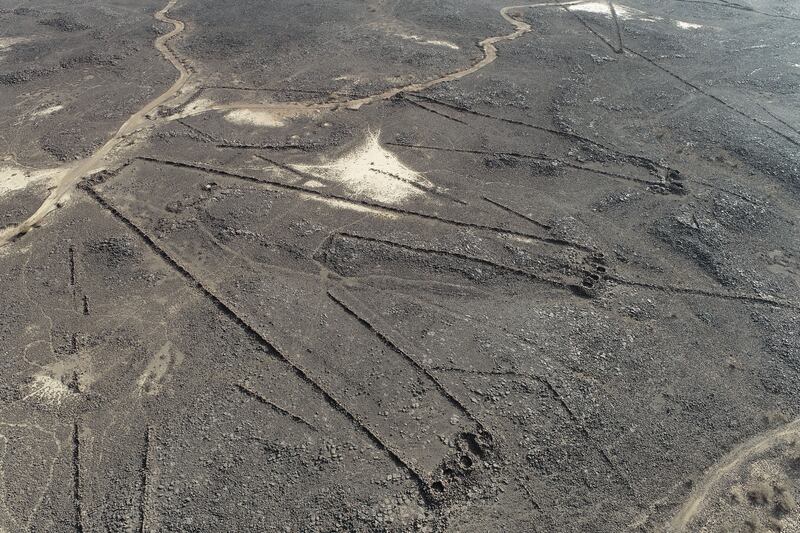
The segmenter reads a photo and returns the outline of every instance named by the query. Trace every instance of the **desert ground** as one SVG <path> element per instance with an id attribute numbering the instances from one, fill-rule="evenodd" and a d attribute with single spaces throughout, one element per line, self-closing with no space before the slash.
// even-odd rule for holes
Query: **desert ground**
<path id="1" fill-rule="evenodd" d="M 0 0 L 0 532 L 317 531 L 800 533 L 800 3 L 788 0 L 586 0 L 510 5 L 503 0 L 86 0 Z"/>

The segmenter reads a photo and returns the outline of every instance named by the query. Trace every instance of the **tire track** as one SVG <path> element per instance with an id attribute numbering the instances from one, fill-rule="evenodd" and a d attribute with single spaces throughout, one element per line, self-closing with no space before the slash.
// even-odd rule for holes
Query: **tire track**
<path id="1" fill-rule="evenodd" d="M 777 307 L 794 310 L 800 310 L 800 304 L 791 301 L 738 294 L 721 293 L 703 289 L 697 289 L 664 285 L 660 285 L 630 280 L 611 275 L 604 275 L 603 279 L 617 283 L 617 284 L 649 289 L 664 292 L 678 294 L 685 294 L 737 301 L 766 305 L 771 305 Z"/>
<path id="2" fill-rule="evenodd" d="M 428 145 L 393 142 L 385 142 L 386 145 L 396 146 L 413 149 L 459 153 L 463 153 L 486 156 L 504 156 L 531 160 L 544 163 L 567 167 L 592 173 L 618 180 L 627 181 L 641 184 L 661 190 L 667 189 L 673 192 L 682 194 L 682 188 L 671 182 L 667 183 L 657 182 L 643 179 L 572 163 L 559 159 L 539 154 L 525 154 L 517 152 L 493 151 L 452 148 L 432 145 Z"/>
<path id="3" fill-rule="evenodd" d="M 176 259 L 157 244 L 153 238 L 109 202 L 89 185 L 83 187 L 84 191 L 103 208 L 141 239 L 152 251 L 211 302 L 218 310 L 241 328 L 248 337 L 285 365 L 301 380 L 322 396 L 330 408 L 338 412 L 351 422 L 356 429 L 364 434 L 377 448 L 385 453 L 396 466 L 408 472 L 418 485 L 421 495 L 430 509 L 436 508 L 437 500 L 433 496 L 424 476 L 418 472 L 403 458 L 401 452 L 393 449 L 379 436 L 321 385 L 311 377 L 307 371 L 280 350 L 275 345 L 196 277 Z"/>
<path id="4" fill-rule="evenodd" d="M 595 251 L 589 246 L 555 238 L 544 237 L 530 233 L 492 226 L 457 220 L 391 206 L 341 195 L 325 193 L 315 189 L 289 184 L 274 180 L 258 178 L 213 167 L 203 164 L 176 161 L 139 156 L 134 159 L 175 167 L 201 171 L 248 182 L 301 193 L 320 198 L 331 199 L 388 213 L 414 217 L 443 224 L 492 232 L 501 235 L 525 238 L 551 245 L 573 248 L 580 251 L 589 252 Z M 322 179 L 314 175 L 299 171 L 289 166 L 262 156 L 257 157 L 281 169 L 307 179 Z"/>
<path id="5" fill-rule="evenodd" d="M 702 509 L 706 499 L 715 485 L 721 481 L 723 477 L 739 466 L 752 456 L 765 451 L 785 438 L 796 437 L 800 432 L 800 418 L 781 427 L 756 436 L 736 446 L 725 456 L 708 470 L 702 480 L 696 486 L 680 510 L 668 524 L 668 531 L 675 533 L 685 532 L 692 520 Z"/>
<path id="6" fill-rule="evenodd" d="M 486 266 L 530 279 L 534 281 L 548 285 L 571 292 L 571 293 L 585 298 L 591 296 L 583 286 L 576 284 L 572 284 L 559 280 L 544 277 L 525 270 L 505 265 L 488 260 L 464 254 L 408 245 L 392 241 L 358 235 L 346 232 L 342 232 L 331 235 L 380 244 L 398 248 L 418 253 L 448 257 L 452 257 L 460 260 L 473 262 L 482 264 Z"/>
<path id="7" fill-rule="evenodd" d="M 552 226 L 542 223 L 509 207 L 501 203 L 486 196 L 481 197 L 487 202 L 530 223 L 534 224 L 536 226 L 549 231 L 552 229 Z"/>
<path id="8" fill-rule="evenodd" d="M 775 120 L 790 130 L 795 134 L 800 135 L 800 130 L 789 123 L 783 119 L 779 116 L 775 114 L 762 104 L 758 102 L 755 104 Z"/>
<path id="9" fill-rule="evenodd" d="M 589 441 L 607 465 L 625 485 L 631 495 L 637 497 L 636 491 L 628 478 L 607 452 L 590 433 L 583 422 L 575 413 L 561 394 L 547 378 L 536 375 L 535 379 L 541 383 L 547 388 L 551 395 L 562 407 L 567 413 L 574 426 L 576 427 L 588 442 Z"/>
<path id="10" fill-rule="evenodd" d="M 579 14 L 563 5 L 562 8 L 576 17 L 586 29 L 597 37 L 616 53 L 622 53 L 627 52 L 639 58 L 690 88 L 737 114 L 764 128 L 795 146 L 800 148 L 800 142 L 763 121 L 742 111 L 723 99 L 707 91 L 657 62 L 644 54 L 623 45 L 616 13 L 612 1 L 608 0 L 611 12 L 617 27 L 617 31 L 619 36 L 620 48 L 615 47 L 608 39 L 597 31 L 582 18 Z M 751 8 L 747 8 L 733 4 L 718 4 L 711 2 L 702 2 L 716 5 L 756 12 Z M 785 16 L 782 18 L 788 18 L 794 20 L 800 20 L 799 18 Z"/>
<path id="11" fill-rule="evenodd" d="M 565 2 L 550 2 L 502 7 L 499 15 L 515 29 L 511 33 L 485 38 L 478 43 L 478 47 L 482 49 L 483 57 L 468 67 L 431 79 L 385 90 L 375 94 L 346 99 L 335 99 L 335 92 L 328 95 L 334 100 L 322 103 L 311 101 L 280 102 L 263 104 L 255 104 L 243 102 L 228 104 L 212 105 L 187 114 L 183 112 L 182 117 L 213 111 L 227 111 L 240 109 L 274 111 L 292 111 L 301 113 L 317 110 L 333 110 L 342 107 L 353 110 L 357 110 L 366 105 L 381 101 L 389 100 L 405 92 L 419 92 L 441 84 L 461 79 L 482 69 L 495 61 L 497 57 L 497 43 L 515 40 L 521 36 L 532 31 L 532 26 L 516 18 L 509 12 L 526 8 L 555 7 L 580 3 L 586 0 L 573 0 Z"/>
<path id="12" fill-rule="evenodd" d="M 211 89 L 244 91 L 251 92 L 268 92 L 280 94 L 290 93 L 307 94 L 319 96 L 330 97 L 334 94 L 338 94 L 350 98 L 362 98 L 366 96 L 364 93 L 359 93 L 335 90 L 331 91 L 326 91 L 318 89 L 300 89 L 288 87 L 284 88 L 260 87 L 248 87 L 220 85 L 206 85 L 201 88 L 203 91 Z"/>
<path id="13" fill-rule="evenodd" d="M 697 92 L 707 97 L 736 114 L 762 127 L 788 142 L 796 147 L 800 147 L 800 142 L 788 135 L 775 128 L 768 123 L 748 114 L 729 103 L 723 99 L 705 90 L 701 87 L 669 69 L 661 65 L 656 61 L 641 53 L 630 48 L 626 47 L 624 50 L 634 55 L 683 84 Z"/>
<path id="14" fill-rule="evenodd" d="M 237 383 L 233 385 L 243 394 L 267 406 L 277 413 L 290 419 L 310 429 L 315 432 L 319 432 L 318 428 L 301 417 L 292 413 L 277 405 L 258 393 L 242 384 Z"/>
<path id="15" fill-rule="evenodd" d="M 368 313 L 366 305 L 356 299 L 344 287 L 338 287 L 327 291 L 329 298 L 347 313 L 355 319 L 378 338 L 386 346 L 399 355 L 421 374 L 447 399 L 450 404 L 478 426 L 479 431 L 486 432 L 484 426 L 468 409 L 465 405 L 461 402 L 433 375 L 420 363 L 396 342 L 389 337 L 395 333 L 385 333 L 392 329 L 385 324 L 381 324 L 382 320 L 373 313 Z"/>
<path id="16" fill-rule="evenodd" d="M 551 396 L 565 412 L 573 426 L 601 457 L 603 461 L 625 485 L 631 495 L 636 496 L 636 492 L 630 481 L 606 450 L 602 448 L 570 406 L 548 378 L 536 374 L 511 371 L 490 371 L 470 370 L 453 367 L 433 367 L 430 369 L 439 372 L 450 372 L 468 375 L 487 376 L 498 376 L 535 381 L 543 385 Z"/>
<path id="17" fill-rule="evenodd" d="M 510 33 L 486 38 L 478 43 L 483 53 L 483 58 L 470 66 L 432 79 L 386 90 L 380 93 L 348 100 L 320 104 L 296 102 L 292 102 L 289 107 L 303 107 L 307 109 L 331 109 L 341 106 L 354 110 L 358 110 L 363 106 L 380 101 L 388 100 L 404 92 L 419 92 L 441 84 L 461 79 L 482 69 L 495 61 L 497 57 L 497 44 L 501 42 L 512 41 L 531 31 L 531 26 L 509 14 L 513 10 L 528 8 L 560 6 L 578 3 L 584 0 L 576 0 L 568 2 L 553 2 L 504 7 L 500 9 L 500 15 L 507 22 L 513 26 L 514 31 Z M 254 109 L 263 110 L 286 109 L 288 104 L 284 103 L 254 105 L 246 104 L 229 104 L 209 107 L 209 110 Z"/>
<path id="18" fill-rule="evenodd" d="M 169 40 L 184 31 L 185 26 L 182 21 L 170 18 L 166 13 L 176 4 L 177 0 L 169 0 L 165 7 L 155 13 L 153 18 L 173 25 L 173 30 L 155 39 L 154 46 L 162 55 L 179 72 L 179 76 L 167 90 L 129 117 L 109 140 L 93 154 L 65 172 L 57 181 L 47 198 L 33 214 L 20 224 L 6 228 L 0 234 L 0 247 L 27 233 L 31 229 L 40 223 L 44 217 L 57 208 L 61 200 L 71 192 L 81 179 L 103 166 L 103 160 L 129 136 L 149 121 L 147 115 L 177 94 L 189 79 L 190 73 L 183 63 L 166 45 Z"/>
<path id="19" fill-rule="evenodd" d="M 769 17 L 788 19 L 786 20 L 800 21 L 800 17 L 766 12 L 758 10 L 749 6 L 746 6 L 729 2 L 720 3 L 707 0 L 673 0 L 680 2 L 702 4 L 716 6 L 722 8 L 738 10 L 749 12 Z"/>
<path id="20" fill-rule="evenodd" d="M 409 98 L 402 93 L 398 95 L 399 99 L 412 105 L 418 108 L 462 125 L 468 125 L 466 122 L 448 115 L 426 106 L 414 100 Z"/>
<path id="21" fill-rule="evenodd" d="M 153 14 L 155 19 L 173 25 L 173 30 L 155 39 L 154 46 L 179 73 L 179 77 L 170 88 L 131 116 L 107 142 L 91 156 L 79 162 L 75 167 L 65 170 L 48 197 L 30 217 L 21 223 L 0 231 L 0 247 L 25 234 L 40 223 L 75 187 L 82 178 L 103 166 L 103 160 L 128 137 L 149 120 L 147 115 L 179 93 L 188 80 L 191 74 L 185 63 L 167 45 L 168 41 L 185 30 L 185 24 L 177 19 L 170 18 L 167 14 L 178 0 L 169 0 L 165 7 Z M 355 110 L 367 104 L 390 99 L 405 92 L 419 92 L 440 84 L 461 79 L 478 71 L 497 60 L 497 43 L 516 39 L 532 30 L 531 26 L 511 15 L 510 11 L 528 8 L 564 6 L 579 3 L 584 0 L 575 0 L 567 2 L 553 2 L 504 7 L 500 9 L 500 16 L 514 28 L 513 32 L 484 39 L 478 43 L 484 57 L 470 66 L 433 79 L 390 89 L 376 94 L 340 101 L 320 103 L 298 101 L 267 104 L 238 103 L 208 106 L 191 112 L 182 112 L 154 120 L 152 124 L 174 120 L 210 111 L 223 111 L 240 109 L 263 110 L 281 110 L 301 113 L 316 110 L 331 110 L 343 106 Z M 195 96 L 203 93 L 204 87 L 195 92 Z"/>
<path id="22" fill-rule="evenodd" d="M 594 35 L 599 39 L 613 52 L 618 54 L 624 52 L 624 50 L 620 50 L 607 38 L 599 32 L 592 26 L 576 11 L 571 10 L 566 7 L 563 7 L 564 11 L 573 16 L 577 20 L 578 20 L 585 29 Z"/>
<path id="23" fill-rule="evenodd" d="M 614 51 L 619 54 L 624 53 L 624 47 L 621 28 L 621 24 L 618 17 L 616 9 L 612 0 L 607 0 L 614 24 L 615 26 L 618 43 L 617 49 Z"/>
<path id="24" fill-rule="evenodd" d="M 467 114 L 528 128 L 550 134 L 579 143 L 587 144 L 592 148 L 608 153 L 630 164 L 644 169 L 651 173 L 659 175 L 667 181 L 666 187 L 676 188 L 675 192 L 681 194 L 680 187 L 676 187 L 676 182 L 683 180 L 681 172 L 647 157 L 623 152 L 613 147 L 575 133 L 561 131 L 518 120 L 501 117 L 454 104 L 424 95 L 415 94 L 413 97 Z M 558 161 L 544 155 L 539 155 L 545 160 Z M 594 172 L 602 172 L 594 169 L 588 169 Z M 589 167 L 578 167 L 586 170 Z M 641 181 L 648 183 L 653 183 L 645 180 Z"/>

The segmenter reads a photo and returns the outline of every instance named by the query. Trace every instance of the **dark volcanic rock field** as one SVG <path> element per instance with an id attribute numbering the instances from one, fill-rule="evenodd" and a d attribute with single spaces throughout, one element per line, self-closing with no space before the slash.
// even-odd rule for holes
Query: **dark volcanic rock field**
<path id="1" fill-rule="evenodd" d="M 0 531 L 289 531 L 800 532 L 800 105 L 800 7 L 788 0 L 575 2 L 507 6 L 494 0 L 288 2 L 283 0 L 47 3 L 0 3 Z"/>

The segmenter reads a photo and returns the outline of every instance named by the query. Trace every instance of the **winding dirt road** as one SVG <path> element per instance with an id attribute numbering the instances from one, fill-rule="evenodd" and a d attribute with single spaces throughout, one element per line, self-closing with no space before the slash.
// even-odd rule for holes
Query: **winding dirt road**
<path id="1" fill-rule="evenodd" d="M 190 73 L 167 46 L 167 41 L 184 30 L 185 26 L 182 21 L 170 18 L 167 13 L 178 0 L 170 0 L 165 7 L 154 14 L 155 19 L 174 25 L 173 30 L 157 38 L 154 43 L 155 48 L 178 70 L 179 76 L 169 89 L 130 116 L 114 135 L 92 155 L 65 171 L 57 180 L 54 187 L 45 201 L 31 216 L 19 225 L 7 228 L 0 233 L 0 246 L 4 245 L 15 238 L 26 233 L 35 226 L 63 200 L 83 177 L 103 167 L 103 160 L 128 136 L 150 121 L 146 115 L 176 95 L 190 78 Z"/>
<path id="2" fill-rule="evenodd" d="M 574 5 L 586 2 L 588 0 L 574 0 L 565 2 L 553 2 L 530 4 L 504 7 L 500 11 L 500 15 L 516 29 L 508 34 L 486 38 L 478 43 L 483 52 L 483 58 L 470 66 L 436 78 L 399 87 L 392 88 L 382 92 L 360 98 L 319 103 L 307 101 L 285 102 L 270 104 L 235 103 L 208 107 L 189 114 L 200 114 L 210 110 L 219 111 L 227 111 L 240 109 L 287 112 L 294 110 L 299 113 L 305 111 L 328 110 L 343 106 L 347 108 L 356 110 L 365 105 L 392 98 L 404 92 L 419 92 L 440 84 L 460 79 L 479 71 L 495 61 L 497 57 L 497 43 L 516 39 L 532 30 L 530 25 L 514 17 L 510 13 L 517 10 L 545 7 L 556 7 Z"/>
<path id="3" fill-rule="evenodd" d="M 0 231 L 0 246 L 7 244 L 36 226 L 66 198 L 81 179 L 90 174 L 106 167 L 105 158 L 130 135 L 141 128 L 183 117 L 214 111 L 225 111 L 241 109 L 279 112 L 287 116 L 302 114 L 319 110 L 329 110 L 343 106 L 349 109 L 358 109 L 364 105 L 389 99 L 403 92 L 418 92 L 440 84 L 461 79 L 482 69 L 497 59 L 497 43 L 516 39 L 532 30 L 530 25 L 514 17 L 512 11 L 534 8 L 567 6 L 583 3 L 588 0 L 540 3 L 503 7 L 499 14 L 516 29 L 512 33 L 486 38 L 478 43 L 483 52 L 483 58 L 466 68 L 432 79 L 386 90 L 376 94 L 356 99 L 321 103 L 305 101 L 264 104 L 241 103 L 214 105 L 156 120 L 146 117 L 154 110 L 177 95 L 192 75 L 165 43 L 185 30 L 184 22 L 168 17 L 167 12 L 176 4 L 177 0 L 170 0 L 165 7 L 153 14 L 156 19 L 174 25 L 173 30 L 155 40 L 154 47 L 179 71 L 179 77 L 166 91 L 132 115 L 106 143 L 93 154 L 76 165 L 64 169 L 46 200 L 30 217 L 18 225 Z"/>
<path id="4" fill-rule="evenodd" d="M 674 533 L 682 533 L 688 531 L 688 527 L 692 520 L 703 508 L 710 493 L 717 484 L 729 473 L 757 454 L 764 452 L 784 440 L 800 436 L 800 418 L 783 426 L 763 434 L 758 435 L 740 444 L 732 450 L 716 464 L 712 466 L 702 480 L 695 488 L 680 510 L 668 524 L 667 531 Z"/>

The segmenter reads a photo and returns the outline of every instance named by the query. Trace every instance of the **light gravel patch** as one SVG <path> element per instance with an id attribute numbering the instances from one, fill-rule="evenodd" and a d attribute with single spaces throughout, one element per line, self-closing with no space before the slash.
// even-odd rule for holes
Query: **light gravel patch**
<path id="1" fill-rule="evenodd" d="M 64 169 L 54 168 L 55 169 L 33 170 L 10 165 L 0 166 L 0 197 L 12 192 L 23 189 L 31 185 L 47 180 L 51 180 L 64 171 Z"/>
<path id="2" fill-rule="evenodd" d="M 232 123 L 239 125 L 265 127 L 280 127 L 285 125 L 284 120 L 278 114 L 267 111 L 253 111 L 246 109 L 240 109 L 229 112 L 225 115 L 225 119 Z"/>
<path id="3" fill-rule="evenodd" d="M 294 165 L 295 169 L 329 181 L 342 184 L 357 197 L 364 198 L 391 204 L 400 204 L 409 199 L 424 193 L 419 187 L 433 187 L 420 174 L 404 165 L 394 154 L 381 146 L 377 134 L 368 136 L 365 142 L 337 160 L 322 164 L 308 165 Z"/>

